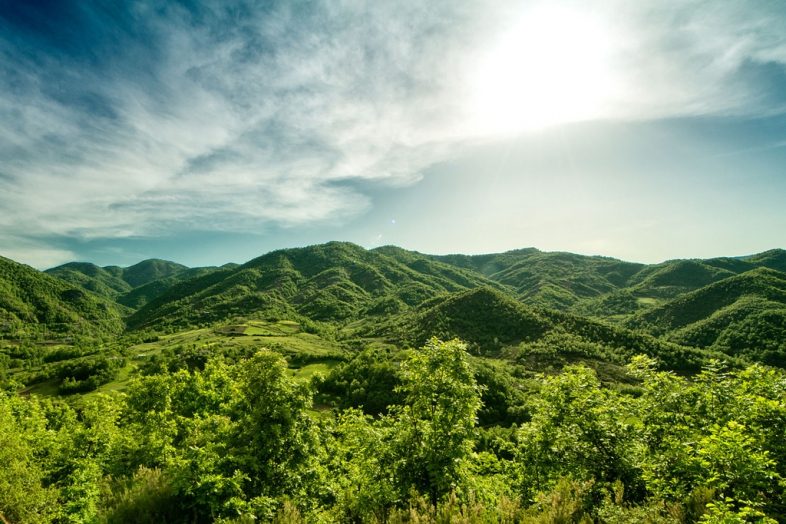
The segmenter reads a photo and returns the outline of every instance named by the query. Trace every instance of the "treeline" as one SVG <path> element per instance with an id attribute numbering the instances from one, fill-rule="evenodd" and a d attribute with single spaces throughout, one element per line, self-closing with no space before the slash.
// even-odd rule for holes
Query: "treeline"
<path id="1" fill-rule="evenodd" d="M 592 369 L 568 366 L 561 374 L 541 377 L 519 425 L 482 427 L 477 422 L 494 398 L 493 370 L 474 367 L 463 343 L 433 341 L 401 358 L 366 352 L 328 378 L 305 383 L 294 381 L 282 356 L 269 350 L 239 360 L 210 357 L 137 378 L 124 394 L 86 399 L 78 410 L 57 399 L 22 398 L 12 392 L 0 393 L 0 520 L 11 522 L 527 522 L 767 523 L 786 520 L 786 374 L 757 365 L 731 372 L 712 364 L 691 379 L 659 370 L 648 357 L 634 357 L 627 369 L 640 383 L 626 391 L 604 388 Z M 316 388 L 344 399 L 342 407 L 376 402 L 369 414 L 355 408 L 317 410 L 313 401 Z M 376 391 L 376 380 L 356 381 L 357 369 L 388 381 Z M 377 394 L 389 388 L 395 392 L 392 405 Z"/>

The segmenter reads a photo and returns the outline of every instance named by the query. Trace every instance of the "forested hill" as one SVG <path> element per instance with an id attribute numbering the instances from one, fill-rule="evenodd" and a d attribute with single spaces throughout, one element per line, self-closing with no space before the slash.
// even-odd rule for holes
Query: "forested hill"
<path id="1" fill-rule="evenodd" d="M 562 309 L 570 307 L 584 299 L 599 296 L 621 288 L 627 287 L 632 276 L 646 267 L 642 264 L 625 262 L 611 258 L 579 255 L 570 253 L 552 252 L 542 252 L 532 247 L 498 254 L 468 256 L 461 255 L 436 256 L 432 258 L 477 271 L 490 279 L 508 286 L 515 291 L 517 297 L 530 304 Z"/>
<path id="2" fill-rule="evenodd" d="M 119 333 L 123 326 L 119 309 L 116 305 L 94 294 L 38 271 L 28 266 L 0 257 L 0 333 L 16 336 L 42 330 L 41 336 L 51 333 L 82 333 L 97 334 L 102 332 Z"/>
<path id="3" fill-rule="evenodd" d="M 133 310 L 138 309 L 176 284 L 223 269 L 237 267 L 237 264 L 228 264 L 221 267 L 204 267 L 190 268 L 174 262 L 157 259 L 148 259 L 128 267 L 110 266 L 100 267 L 94 264 L 85 262 L 72 262 L 46 270 L 45 272 L 71 284 L 110 299 Z"/>
<path id="4" fill-rule="evenodd" d="M 173 287 L 129 317 L 129 326 L 133 328 L 167 325 L 184 325 L 210 322 L 252 312 L 275 317 L 298 315 L 321 321 L 343 321 L 367 315 L 395 313 L 444 293 L 483 286 L 503 287 L 477 273 L 414 254 L 408 259 L 390 256 L 381 251 L 367 250 L 350 243 L 332 242 L 322 245 L 275 251 L 250 261 L 239 267 L 188 281 Z"/>
<path id="5" fill-rule="evenodd" d="M 320 245 L 274 251 L 239 266 L 192 268 L 161 260 L 147 260 L 127 268 L 73 262 L 47 271 L 56 281 L 31 269 L 8 269 L 6 273 L 55 285 L 70 293 L 48 293 L 48 300 L 33 299 L 23 293 L 6 293 L 4 314 L 8 319 L 28 318 L 37 322 L 65 324 L 64 319 L 80 318 L 79 322 L 97 322 L 119 330 L 121 314 L 130 329 L 175 329 L 243 318 L 298 318 L 349 326 L 350 333 L 377 332 L 381 326 L 413 326 L 407 341 L 420 343 L 440 331 L 434 318 L 448 318 L 454 327 L 457 319 L 443 312 L 457 300 L 454 293 L 481 288 L 492 290 L 500 297 L 544 311 L 559 311 L 573 318 L 613 324 L 687 347 L 698 347 L 779 365 L 786 363 L 786 302 L 783 291 L 786 251 L 777 249 L 745 257 L 670 261 L 650 266 L 603 257 L 541 252 L 533 247 L 496 254 L 432 256 L 389 246 L 368 250 L 350 243 L 334 242 Z M 490 309 L 482 319 L 467 319 L 464 326 L 451 332 L 472 342 L 468 329 L 483 340 L 490 324 L 516 331 L 507 317 L 489 318 L 489 314 L 507 309 Z M 375 329 L 359 328 L 365 324 Z"/>
<path id="6" fill-rule="evenodd" d="M 675 260 L 649 265 L 621 261 L 613 258 L 557 252 L 541 252 L 533 247 L 496 254 L 431 256 L 431 258 L 482 273 L 486 277 L 514 289 L 518 298 L 527 303 L 558 309 L 572 309 L 581 313 L 593 312 L 602 317 L 612 316 L 619 311 L 619 303 L 630 297 L 634 298 L 623 312 L 632 313 L 657 301 L 669 299 L 735 275 L 762 268 L 786 272 L 786 250 L 776 249 L 750 256 L 705 259 Z M 617 310 L 604 310 L 604 298 L 608 308 L 616 304 Z M 378 248 L 384 250 L 399 248 Z"/>
<path id="7" fill-rule="evenodd" d="M 115 296 L 151 282 L 174 275 L 189 268 L 174 262 L 157 259 L 149 259 L 125 268 L 114 266 L 99 267 L 94 264 L 85 262 L 72 262 L 46 270 L 47 273 L 77 285 L 83 286 L 94 292 L 111 296 Z"/>

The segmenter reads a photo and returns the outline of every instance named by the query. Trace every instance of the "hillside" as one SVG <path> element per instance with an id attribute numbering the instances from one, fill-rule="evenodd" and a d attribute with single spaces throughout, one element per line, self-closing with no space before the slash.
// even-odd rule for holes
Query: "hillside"
<path id="1" fill-rule="evenodd" d="M 45 270 L 46 273 L 67 282 L 75 287 L 79 287 L 108 298 L 114 298 L 133 289 L 131 285 L 122 278 L 123 269 L 116 266 L 100 267 L 94 264 L 85 262 L 72 262 Z"/>
<path id="2" fill-rule="evenodd" d="M 743 257 L 742 260 L 758 267 L 764 267 L 783 272 L 786 272 L 786 250 L 780 249 L 773 249 L 761 253 Z"/>
<path id="3" fill-rule="evenodd" d="M 90 292 L 73 286 L 65 282 L 22 264 L 0 257 L 0 330 L 12 336 L 42 330 L 49 333 L 93 333 L 104 332 L 117 333 L 121 331 L 123 326 L 118 308 L 113 304 Z"/>
<path id="4" fill-rule="evenodd" d="M 568 308 L 585 299 L 599 296 L 627 286 L 631 277 L 646 266 L 639 264 L 626 262 L 607 257 L 587 256 L 569 253 L 553 252 L 542 252 L 533 248 L 529 248 L 497 254 L 468 256 L 464 255 L 437 256 L 432 258 L 457 266 L 477 271 L 490 279 L 513 289 L 519 299 L 529 304 L 552 308 Z"/>
<path id="5" fill-rule="evenodd" d="M 170 275 L 153 280 L 132 289 L 116 298 L 117 302 L 134 310 L 138 309 L 159 296 L 177 284 L 191 279 L 201 277 L 220 270 L 220 268 L 214 267 L 199 267 L 197 268 L 187 268 L 176 272 Z"/>
<path id="6" fill-rule="evenodd" d="M 69 283 L 108 298 L 131 309 L 138 309 L 176 284 L 192 278 L 202 276 L 220 269 L 216 267 L 208 267 L 190 268 L 174 262 L 157 259 L 148 259 L 128 267 L 110 266 L 100 267 L 90 263 L 74 262 L 46 270 L 45 272 Z M 237 266 L 229 263 L 226 267 Z"/>
<path id="7" fill-rule="evenodd" d="M 174 262 L 157 259 L 149 259 L 125 268 L 114 266 L 99 267 L 92 263 L 74 262 L 48 269 L 44 272 L 98 293 L 117 296 L 133 289 L 157 280 L 172 276 L 188 269 L 186 266 Z"/>
<path id="8" fill-rule="evenodd" d="M 644 334 L 567 313 L 525 305 L 499 291 L 486 287 L 456 292 L 429 300 L 418 307 L 393 317 L 382 323 L 362 322 L 352 326 L 354 336 L 382 337 L 394 344 L 418 347 L 433 337 L 444 339 L 458 338 L 468 343 L 477 355 L 498 355 L 503 348 L 517 347 L 525 352 L 538 352 L 541 358 L 549 359 L 548 355 L 566 357 L 584 357 L 603 362 L 622 364 L 636 354 L 645 354 L 659 359 L 666 369 L 696 372 L 712 358 L 723 358 L 721 354 L 684 347 Z"/>
<path id="9" fill-rule="evenodd" d="M 404 256 L 404 251 L 397 256 L 374 250 L 369 251 L 350 243 L 332 242 L 326 244 L 294 249 L 277 250 L 252 260 L 241 266 L 194 279 L 175 286 L 128 318 L 130 327 L 137 329 L 150 326 L 199 324 L 239 316 L 270 316 L 280 318 L 290 315 L 300 315 L 319 321 L 344 321 L 364 315 L 387 314 L 403 310 L 443 293 L 482 286 L 500 287 L 481 275 L 418 255 Z"/>
<path id="10" fill-rule="evenodd" d="M 727 278 L 678 297 L 654 309 L 638 314 L 625 322 L 628 327 L 644 330 L 682 344 L 716 349 L 733 354 L 739 354 L 781 365 L 786 361 L 786 335 L 784 319 L 786 315 L 786 273 L 764 268 L 757 269 Z"/>
<path id="11" fill-rule="evenodd" d="M 542 252 L 532 247 L 497 254 L 432 256 L 432 258 L 465 269 L 475 271 L 513 291 L 515 297 L 527 304 L 563 311 L 622 324 L 629 321 L 636 315 L 642 315 L 673 300 L 722 280 L 762 268 L 767 268 L 782 271 L 786 268 L 786 251 L 778 249 L 743 257 L 725 257 L 700 260 L 673 260 L 651 265 L 637 264 L 604 257 L 555 252 Z"/>

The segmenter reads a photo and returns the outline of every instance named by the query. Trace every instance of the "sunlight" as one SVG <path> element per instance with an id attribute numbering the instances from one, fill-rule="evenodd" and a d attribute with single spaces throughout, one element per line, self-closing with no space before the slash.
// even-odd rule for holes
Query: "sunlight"
<path id="1" fill-rule="evenodd" d="M 616 83 L 611 65 L 611 36 L 601 20 L 587 13 L 562 8 L 544 7 L 528 12 L 506 33 L 493 43 L 488 51 L 482 52 L 471 74 L 469 109 L 473 127 L 479 134 L 503 134 L 542 128 L 556 124 L 600 117 L 615 92 Z"/>

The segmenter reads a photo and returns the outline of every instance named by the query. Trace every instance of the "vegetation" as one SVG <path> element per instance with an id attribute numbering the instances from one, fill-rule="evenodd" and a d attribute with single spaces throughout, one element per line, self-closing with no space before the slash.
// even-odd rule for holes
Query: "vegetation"
<path id="1" fill-rule="evenodd" d="M 67 264 L 46 273 L 0 258 L 0 516 L 0 522 L 621 522 L 682 523 L 773 522 L 786 520 L 786 422 L 786 251 L 775 250 L 750 257 L 668 262 L 650 267 L 608 259 L 526 249 L 495 255 L 433 257 L 393 247 L 365 250 L 348 243 L 336 243 L 272 252 L 240 266 L 189 269 L 166 261 L 146 261 L 130 268 Z"/>
<path id="2" fill-rule="evenodd" d="M 232 363 L 219 356 L 207 360 L 201 368 L 164 371 L 135 379 L 123 395 L 92 397 L 76 409 L 60 401 L 0 394 L 0 449 L 6 466 L 0 473 L 0 515 L 12 522 L 197 522 L 287 519 L 292 521 L 524 521 L 773 522 L 784 519 L 786 452 L 782 436 L 786 428 L 786 377 L 781 371 L 755 366 L 732 372 L 712 364 L 692 379 L 657 370 L 652 359 L 635 357 L 627 369 L 639 381 L 635 395 L 604 387 L 590 368 L 570 365 L 562 374 L 537 378 L 539 393 L 530 400 L 530 419 L 505 431 L 490 432 L 477 426 L 484 392 L 463 343 L 431 341 L 402 360 L 395 372 L 397 401 L 376 418 L 349 408 L 322 417 L 312 411 L 314 390 L 319 381 L 303 382 L 289 376 L 285 359 L 266 349 Z"/>
<path id="3" fill-rule="evenodd" d="M 74 287 L 58 279 L 41 273 L 27 266 L 0 257 L 0 333 L 10 338 L 33 337 L 45 339 L 52 334 L 77 333 L 118 333 L 122 330 L 121 311 L 116 305 L 93 294 Z"/>

